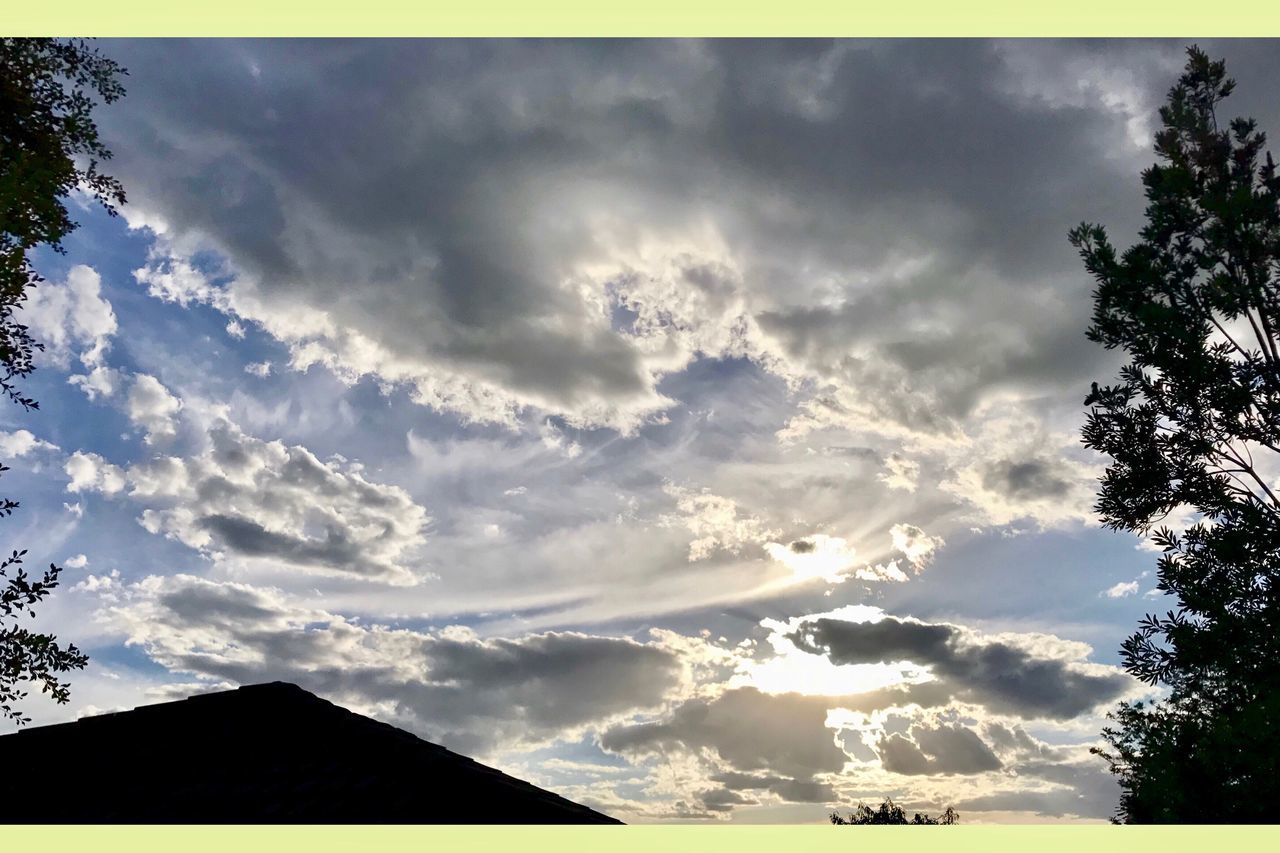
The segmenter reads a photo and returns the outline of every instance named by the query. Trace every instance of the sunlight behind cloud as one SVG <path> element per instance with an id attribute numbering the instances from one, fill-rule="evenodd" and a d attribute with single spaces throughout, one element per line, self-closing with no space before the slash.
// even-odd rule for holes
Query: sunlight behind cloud
<path id="1" fill-rule="evenodd" d="M 795 580 L 799 582 L 815 579 L 822 579 L 829 583 L 842 583 L 854 574 L 856 567 L 856 549 L 844 539 L 823 534 L 817 534 L 785 545 L 775 542 L 766 543 L 765 550 L 774 560 L 782 563 L 794 573 Z"/>
<path id="2" fill-rule="evenodd" d="M 829 584 L 840 584 L 852 578 L 870 581 L 889 581 L 902 582 L 909 579 L 898 567 L 896 561 L 873 565 L 857 563 L 857 549 L 843 538 L 818 533 L 786 544 L 767 542 L 764 547 L 769 555 L 792 571 L 792 582 L 799 583 L 820 579 Z"/>
<path id="3" fill-rule="evenodd" d="M 746 660 L 739 663 L 738 672 L 728 682 L 729 687 L 753 687 L 770 694 L 795 693 L 818 696 L 848 696 L 905 684 L 922 683 L 932 680 L 932 676 L 925 670 L 908 663 L 888 662 L 848 665 L 835 665 L 826 657 L 799 650 L 786 636 L 795 630 L 800 620 L 794 619 L 784 622 L 765 618 L 760 624 L 771 631 L 766 641 L 773 651 L 774 655 L 762 661 Z M 852 622 L 878 622 L 884 615 L 881 609 L 865 605 L 851 605 L 821 615 Z"/>

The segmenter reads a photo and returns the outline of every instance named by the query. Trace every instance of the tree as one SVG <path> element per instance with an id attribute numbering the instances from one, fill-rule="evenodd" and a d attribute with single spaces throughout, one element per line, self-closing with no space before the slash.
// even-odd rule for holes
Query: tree
<path id="1" fill-rule="evenodd" d="M 953 825 L 959 823 L 959 815 L 952 807 L 948 807 L 939 817 L 935 818 L 920 812 L 915 813 L 912 819 L 908 820 L 905 811 L 890 798 L 886 798 L 879 807 L 874 809 L 864 804 L 860 803 L 847 819 L 834 810 L 829 816 L 832 824 L 839 825 Z"/>
<path id="2" fill-rule="evenodd" d="M 1147 200 L 1146 223 L 1136 244 L 1119 255 L 1100 226 L 1084 223 L 1069 233 L 1096 285 L 1089 339 L 1128 355 L 1116 385 L 1092 387 L 1082 442 L 1110 457 L 1095 507 L 1105 525 L 1114 529 L 1149 534 L 1160 550 L 1157 588 L 1177 601 L 1165 615 L 1148 615 L 1121 647 L 1125 669 L 1149 684 L 1168 688 L 1162 702 L 1121 704 L 1103 735 L 1110 748 L 1098 750 L 1122 785 L 1117 822 L 1240 822 L 1274 820 L 1266 805 L 1280 790 L 1280 736 L 1274 724 L 1280 717 L 1280 503 L 1275 489 L 1280 459 L 1280 182 L 1255 121 L 1240 117 L 1220 126 L 1216 109 L 1235 87 L 1224 66 L 1192 46 L 1184 72 L 1159 112 L 1163 124 L 1154 142 L 1159 161 L 1141 174 Z M 1193 522 L 1179 533 L 1168 522 L 1181 514 Z"/>
<path id="3" fill-rule="evenodd" d="M 75 190 L 88 194 L 113 214 L 126 199 L 121 184 L 98 169 L 112 155 L 101 141 L 91 114 L 98 100 L 110 104 L 125 93 L 120 80 L 126 70 L 79 40 L 2 38 L 0 42 L 0 391 L 27 411 L 39 408 L 37 402 L 22 392 L 16 383 L 34 370 L 34 353 L 42 347 L 15 315 L 31 289 L 41 282 L 28 254 L 40 245 L 62 253 L 62 239 L 76 227 L 64 202 Z M 66 703 L 69 693 L 57 674 L 84 667 L 88 660 L 73 644 L 62 649 L 51 635 L 34 633 L 16 624 L 21 615 L 35 616 L 32 608 L 56 586 L 61 569 L 52 563 L 37 581 L 22 569 L 23 549 L 0 563 L 0 677 L 0 716 L 22 724 L 29 721 L 13 705 L 27 695 L 23 685 L 36 683 L 57 702 Z M 0 500 L 0 516 L 9 516 L 20 504 L 5 497 Z"/>
<path id="4" fill-rule="evenodd" d="M 89 659 L 72 644 L 62 649 L 51 635 L 34 633 L 16 624 L 0 626 L 0 715 L 21 725 L 31 721 L 15 708 L 15 703 L 27 697 L 22 683 L 36 683 L 59 704 L 69 700 L 69 687 L 58 679 L 56 674 L 85 667 Z M 11 619 L 15 624 L 24 611 L 34 617 L 32 606 L 45 597 L 58 583 L 59 568 L 52 564 L 39 580 L 30 579 L 21 567 L 24 551 L 14 553 L 0 564 L 0 580 L 7 580 L 5 587 L 0 590 L 0 625 Z M 12 568 L 14 576 L 10 579 L 7 574 Z"/>

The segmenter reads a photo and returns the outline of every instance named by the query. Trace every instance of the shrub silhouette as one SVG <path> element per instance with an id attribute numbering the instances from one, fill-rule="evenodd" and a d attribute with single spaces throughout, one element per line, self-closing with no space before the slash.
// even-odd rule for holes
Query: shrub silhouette
<path id="1" fill-rule="evenodd" d="M 942 814 L 935 818 L 917 811 L 911 819 L 907 818 L 905 811 L 890 798 L 886 798 L 877 809 L 860 803 L 847 818 L 841 817 L 839 813 L 834 811 L 830 815 L 831 823 L 837 825 L 953 825 L 959 823 L 959 815 L 952 807 L 948 807 Z"/>

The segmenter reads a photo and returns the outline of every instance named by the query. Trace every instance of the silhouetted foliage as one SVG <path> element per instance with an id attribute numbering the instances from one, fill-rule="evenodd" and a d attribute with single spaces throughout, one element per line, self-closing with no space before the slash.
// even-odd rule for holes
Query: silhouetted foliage
<path id="1" fill-rule="evenodd" d="M 903 808 L 893 802 L 892 798 L 886 798 L 877 809 L 860 803 L 846 819 L 833 810 L 830 815 L 831 823 L 837 825 L 953 825 L 959 823 L 959 815 L 952 807 L 948 807 L 943 813 L 936 818 L 924 813 L 916 812 L 912 818 L 908 819 Z"/>
<path id="2" fill-rule="evenodd" d="M 1165 701 L 1121 704 L 1103 735 L 1110 748 L 1096 750 L 1117 774 L 1122 790 L 1117 822 L 1242 822 L 1275 820 L 1267 805 L 1280 790 L 1280 740 L 1275 723 L 1280 715 L 1280 501 L 1272 487 L 1280 467 L 1280 323 L 1280 177 L 1254 120 L 1238 118 L 1220 127 L 1216 109 L 1235 87 L 1224 67 L 1193 46 L 1185 70 L 1160 111 L 1163 126 L 1154 143 L 1160 162 L 1142 173 L 1148 204 L 1139 242 L 1119 256 L 1101 226 L 1083 223 L 1069 235 L 1097 283 L 1090 339 L 1129 356 L 1115 386 L 1093 386 L 1083 441 L 1111 458 L 1095 506 L 1104 523 L 1114 529 L 1148 533 L 1161 549 L 1157 588 L 1177 598 L 1174 610 L 1146 617 L 1121 647 L 1125 668 L 1145 682 L 1170 688 Z M 1166 521 L 1188 513 L 1193 523 L 1178 533 Z"/>
<path id="3" fill-rule="evenodd" d="M 61 240 L 75 228 L 64 201 L 76 190 L 93 197 L 113 215 L 126 198 L 119 182 L 99 171 L 100 162 L 111 158 L 90 115 L 98 100 L 110 103 L 124 94 L 120 79 L 125 69 L 79 40 L 2 38 L 0 42 L 0 388 L 9 399 L 29 411 L 38 408 L 37 402 L 20 391 L 16 382 L 34 371 L 34 352 L 42 348 L 14 314 L 41 280 L 29 260 L 29 252 L 41 244 L 61 253 Z M 60 569 L 52 564 L 39 581 L 31 579 L 21 567 L 24 549 L 0 563 L 0 580 L 6 583 L 0 594 L 0 717 L 27 722 L 13 704 L 26 696 L 23 684 L 36 683 L 57 702 L 67 702 L 68 688 L 55 674 L 84 667 L 88 659 L 72 645 L 62 649 L 51 635 L 33 633 L 15 623 L 24 613 L 34 617 L 33 607 L 56 586 Z M 0 516 L 9 516 L 20 504 L 5 497 L 0 500 Z"/>
<path id="4" fill-rule="evenodd" d="M 61 569 L 51 564 L 39 580 L 31 579 L 21 567 L 24 551 L 14 553 L 0 563 L 0 578 L 5 584 L 0 591 L 0 716 L 22 724 L 31 721 L 15 709 L 15 703 L 26 697 L 27 693 L 22 687 L 24 683 L 38 683 L 42 691 L 61 704 L 69 700 L 69 687 L 54 674 L 85 667 L 89 659 L 72 644 L 62 649 L 51 635 L 34 633 L 15 624 L 23 613 L 34 617 L 33 607 L 59 584 L 57 580 Z"/>

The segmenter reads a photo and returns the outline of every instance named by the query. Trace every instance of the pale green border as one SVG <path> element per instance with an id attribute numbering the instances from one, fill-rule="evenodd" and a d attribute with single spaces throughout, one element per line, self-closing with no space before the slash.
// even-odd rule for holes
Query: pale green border
<path id="1" fill-rule="evenodd" d="M 647 0 L 463 0 L 412 2 L 405 0 L 129 0 L 0 0 L 0 34 L 18 36 L 429 36 L 929 36 L 1149 36 L 1191 38 L 1280 35 L 1280 5 L 1247 0 L 1226 4 L 1189 0 L 916 0 L 910 3 L 887 0 L 783 0 Z"/>
<path id="2" fill-rule="evenodd" d="M 875 851 L 918 853 L 1016 853 L 1120 853 L 1229 850 L 1239 853 L 1280 849 L 1280 827 L 1253 827 L 971 826 L 920 828 L 823 826 L 445 827 L 365 826 L 255 827 L 161 826 L 0 827 L 5 849 L 32 853 L 56 850 L 114 853 L 250 853 L 292 850 L 320 853 L 459 853 L 478 850 L 508 850 L 520 853 L 569 850 L 596 853 L 805 853 Z"/>

